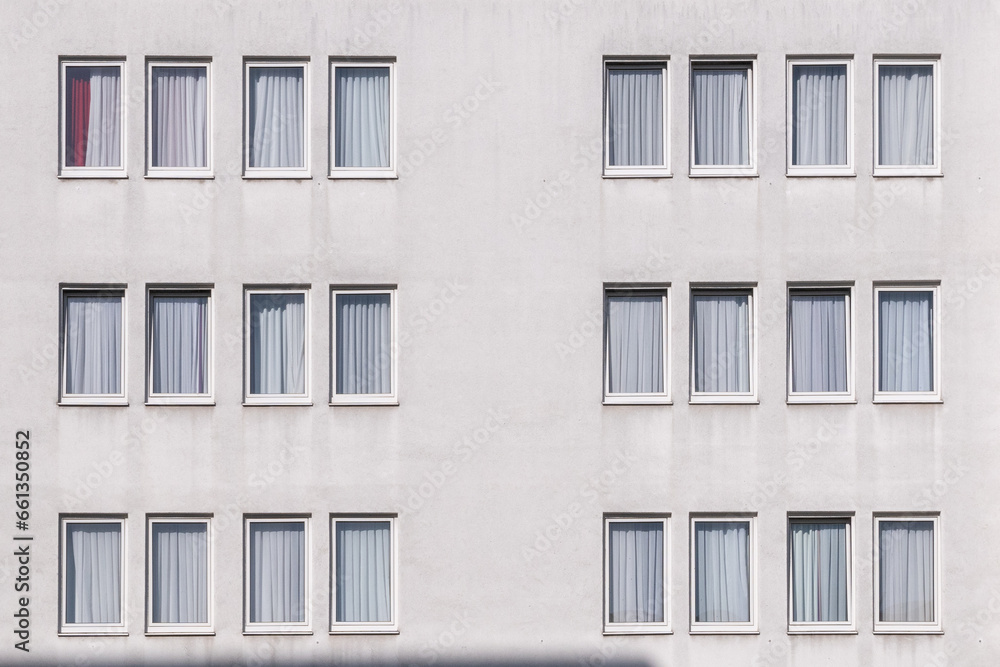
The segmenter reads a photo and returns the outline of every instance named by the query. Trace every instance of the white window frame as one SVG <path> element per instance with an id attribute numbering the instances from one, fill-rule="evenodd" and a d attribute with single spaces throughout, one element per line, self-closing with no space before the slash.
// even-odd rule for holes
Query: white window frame
<path id="1" fill-rule="evenodd" d="M 692 284 L 690 288 L 688 329 L 689 333 L 689 376 L 690 404 L 758 404 L 758 358 L 757 349 L 758 323 L 756 303 L 757 299 L 757 285 L 733 283 L 725 285 Z M 695 392 L 695 374 L 693 349 L 694 343 L 694 312 L 693 301 L 695 296 L 706 294 L 748 296 L 749 313 L 748 317 L 750 392 Z"/>
<path id="2" fill-rule="evenodd" d="M 214 635 L 214 564 L 212 515 L 202 515 L 173 516 L 169 515 L 148 515 L 146 538 L 147 549 L 146 562 L 147 574 L 146 599 L 146 635 Z M 207 559 L 207 623 L 153 623 L 153 604 L 151 579 L 153 574 L 152 548 L 153 544 L 153 526 L 160 523 L 169 524 L 202 524 L 206 525 Z"/>
<path id="3" fill-rule="evenodd" d="M 942 303 L 940 296 L 940 282 L 921 283 L 917 282 L 891 283 L 877 282 L 874 285 L 873 312 L 873 346 L 874 350 L 873 363 L 873 403 L 942 403 L 941 381 L 942 375 L 941 367 L 942 349 L 941 337 Z M 928 392 L 896 392 L 879 390 L 880 354 L 879 346 L 880 330 L 879 297 L 882 291 L 899 291 L 932 292 L 933 315 L 931 324 L 933 347 L 932 353 L 933 363 L 933 371 L 932 382 L 934 389 Z"/>
<path id="4" fill-rule="evenodd" d="M 174 59 L 166 60 L 148 58 L 146 74 L 147 81 L 146 108 L 146 178 L 182 178 L 209 179 L 214 177 L 213 166 L 213 118 L 212 63 L 211 58 Z M 203 67 L 206 71 L 206 167 L 157 167 L 152 165 L 153 129 L 152 115 L 153 93 L 153 69 L 162 67 L 187 68 Z"/>
<path id="5" fill-rule="evenodd" d="M 718 177 L 722 176 L 749 177 L 758 177 L 757 145 L 758 141 L 757 114 L 758 105 L 757 80 L 757 56 L 736 56 L 721 58 L 708 58 L 692 56 L 690 62 L 689 102 L 688 106 L 689 114 L 689 177 Z M 744 70 L 748 71 L 748 126 L 749 132 L 748 145 L 749 165 L 695 165 L 694 98 L 694 72 L 698 69 L 720 69 L 718 68 Z"/>
<path id="6" fill-rule="evenodd" d="M 330 514 L 330 623 L 329 634 L 398 634 L 398 607 L 399 597 L 398 574 L 398 563 L 397 514 Z M 388 522 L 391 542 L 390 550 L 391 564 L 390 571 L 391 609 L 389 622 L 340 622 L 336 621 L 337 581 L 337 557 L 336 546 L 337 524 L 341 522 Z"/>
<path id="7" fill-rule="evenodd" d="M 60 575 L 59 579 L 60 591 L 59 636 L 80 635 L 84 636 L 111 635 L 128 636 L 126 600 L 128 599 L 127 586 L 129 578 L 127 574 L 128 559 L 126 524 L 127 515 L 62 515 L 60 519 Z M 67 568 L 68 526 L 73 524 L 101 524 L 118 525 L 120 532 L 120 573 L 121 579 L 119 583 L 120 597 L 120 623 L 68 623 L 66 618 L 67 608 Z"/>
<path id="8" fill-rule="evenodd" d="M 856 634 L 855 593 L 855 563 L 854 517 L 853 513 L 830 514 L 826 513 L 789 513 L 787 523 L 788 575 L 788 634 Z M 843 622 L 806 622 L 793 620 L 793 569 L 792 528 L 793 523 L 813 523 L 846 524 L 846 541 L 847 615 L 848 620 Z"/>
<path id="9" fill-rule="evenodd" d="M 672 544 L 669 528 L 671 515 L 667 513 L 651 514 L 614 514 L 606 514 L 604 518 L 604 576 L 603 635 L 655 634 L 672 634 L 671 596 L 672 584 L 672 576 L 670 552 Z M 664 620 L 660 622 L 636 623 L 615 623 L 610 621 L 610 584 L 611 580 L 609 547 L 611 526 L 616 523 L 632 523 L 630 522 L 657 523 L 662 526 L 663 536 L 663 560 L 662 567 Z"/>
<path id="10" fill-rule="evenodd" d="M 306 286 L 244 286 L 244 297 L 244 405 L 311 405 L 311 317 L 310 288 Z M 305 334 L 304 343 L 305 347 L 304 358 L 304 394 L 251 394 L 251 359 L 250 300 L 252 295 L 270 295 L 272 294 L 304 294 L 304 328 Z"/>
<path id="11" fill-rule="evenodd" d="M 690 604 L 690 634 L 758 634 L 758 581 L 757 548 L 757 515 L 744 513 L 718 514 L 692 514 L 690 520 L 690 568 L 689 572 Z M 748 522 L 749 594 L 750 622 L 696 622 L 696 549 L 695 528 L 697 523 L 729 523 L 732 522 Z"/>
<path id="12" fill-rule="evenodd" d="M 264 634 L 312 634 L 312 601 L 311 546 L 310 515 L 244 515 L 244 554 L 243 573 L 244 611 L 243 618 L 244 622 L 243 635 Z M 250 584 L 251 580 L 250 563 L 251 546 L 250 541 L 250 526 L 255 523 L 302 523 L 304 527 L 303 567 L 304 575 L 304 622 L 272 623 L 250 622 Z"/>
<path id="13" fill-rule="evenodd" d="M 330 160 L 328 178 L 335 179 L 393 179 L 398 177 L 397 168 L 397 86 L 394 57 L 387 58 L 331 59 L 329 77 L 330 92 L 329 97 L 329 152 Z M 372 68 L 370 67 L 389 68 L 389 106 L 390 110 L 389 127 L 389 167 L 336 167 L 336 92 L 336 73 L 338 68 Z"/>
<path id="14" fill-rule="evenodd" d="M 603 297 L 604 317 L 603 327 L 604 331 L 604 404 L 672 404 L 671 389 L 671 337 L 670 324 L 672 320 L 670 308 L 672 302 L 669 284 L 652 286 L 640 285 L 632 286 L 614 283 L 616 284 L 605 284 Z M 609 296 L 655 296 L 660 295 L 663 301 L 662 312 L 663 349 L 661 353 L 664 391 L 645 393 L 611 393 L 610 388 L 609 335 L 608 300 Z"/>
<path id="15" fill-rule="evenodd" d="M 940 56 L 910 58 L 906 57 L 892 57 L 876 56 L 873 60 L 874 73 L 873 84 L 873 176 L 943 176 L 941 160 L 941 79 Z M 913 66 L 932 66 L 934 106 L 933 107 L 934 120 L 933 128 L 934 161 L 932 165 L 894 165 L 882 166 L 879 162 L 880 131 L 879 122 L 880 99 L 879 92 L 879 70 L 882 65 Z"/>
<path id="16" fill-rule="evenodd" d="M 128 327 L 126 285 L 61 285 L 60 304 L 60 405 L 91 405 L 116 406 L 127 405 L 127 384 L 128 372 L 127 367 L 128 355 L 127 351 Z M 66 356 L 68 352 L 67 343 L 67 310 L 68 298 L 74 296 L 97 296 L 106 297 L 117 296 L 121 298 L 122 308 L 120 363 L 121 374 L 119 381 L 121 392 L 114 394 L 69 394 L 66 390 L 66 377 L 67 369 Z"/>
<path id="17" fill-rule="evenodd" d="M 801 177 L 818 176 L 822 177 L 839 176 L 855 176 L 854 144 L 855 136 L 854 113 L 854 85 L 853 58 L 829 57 L 831 58 L 791 58 L 787 59 L 786 118 L 786 177 Z M 846 66 L 846 165 L 795 165 L 793 151 L 794 113 L 794 68 L 800 66 Z"/>
<path id="18" fill-rule="evenodd" d="M 374 405 L 398 405 L 398 328 L 397 305 L 397 286 L 351 287 L 353 286 L 331 286 L 330 305 L 331 314 L 330 323 L 331 346 L 330 359 L 331 379 L 330 388 L 330 405 L 351 406 Z M 337 320 L 336 297 L 341 294 L 348 295 L 390 295 L 391 339 L 390 346 L 391 362 L 391 392 L 382 394 L 337 394 Z"/>
<path id="19" fill-rule="evenodd" d="M 282 59 L 265 59 L 249 58 L 244 60 L 243 157 L 244 179 L 311 179 L 311 123 L 310 116 L 311 106 L 309 58 L 296 58 Z M 303 71 L 303 167 L 250 167 L 249 160 L 251 150 L 250 133 L 250 101 L 251 69 L 262 68 L 291 68 L 300 66 Z"/>
<path id="20" fill-rule="evenodd" d="M 604 61 L 604 75 L 603 79 L 604 97 L 603 113 L 604 127 L 604 168 L 603 177 L 608 178 L 658 178 L 671 177 L 670 142 L 670 96 L 669 55 L 647 58 L 607 57 Z M 662 88 L 661 92 L 663 103 L 662 131 L 663 143 L 662 147 L 663 165 L 610 165 L 609 85 L 610 73 L 612 69 L 659 69 L 661 73 Z"/>
<path id="21" fill-rule="evenodd" d="M 855 338 L 855 325 L 854 294 L 853 283 L 833 283 L 826 285 L 811 283 L 789 283 L 787 291 L 786 370 L 787 393 L 786 402 L 794 404 L 856 403 L 855 368 L 856 364 L 854 348 Z M 845 323 L 847 378 L 847 392 L 792 392 L 792 374 L 793 370 L 792 351 L 792 317 L 791 300 L 793 296 L 810 295 L 844 295 L 846 300 L 845 307 L 847 321 Z"/>
<path id="22" fill-rule="evenodd" d="M 214 387 L 214 350 L 215 316 L 214 289 L 213 285 L 185 285 L 181 286 L 157 285 L 147 285 L 147 301 L 146 328 L 147 332 L 146 357 L 146 405 L 215 405 Z M 155 298 L 166 296 L 196 297 L 201 296 L 207 297 L 208 301 L 207 337 L 208 341 L 208 365 L 206 382 L 207 392 L 199 394 L 174 394 L 153 392 L 153 372 L 152 368 L 154 336 L 153 321 L 153 303 Z"/>
<path id="23" fill-rule="evenodd" d="M 127 156 L 128 152 L 126 143 L 127 129 L 127 113 L 126 94 L 127 86 L 125 57 L 114 57 L 105 59 L 60 59 L 60 98 L 59 102 L 60 134 L 59 141 L 60 149 L 59 170 L 58 177 L 63 178 L 127 178 Z M 66 71 L 67 67 L 119 67 L 120 85 L 119 95 L 120 115 L 120 132 L 119 143 L 121 155 L 120 167 L 102 167 L 68 166 L 66 162 L 66 107 L 67 101 L 66 80 Z"/>
<path id="24" fill-rule="evenodd" d="M 891 513 L 873 513 L 873 633 L 878 634 L 942 634 L 941 609 L 942 584 L 941 579 L 942 571 L 940 553 L 940 513 Z M 879 610 L 881 569 L 879 535 L 881 523 L 885 521 L 891 522 L 910 521 L 933 522 L 934 592 L 934 622 L 879 622 Z"/>

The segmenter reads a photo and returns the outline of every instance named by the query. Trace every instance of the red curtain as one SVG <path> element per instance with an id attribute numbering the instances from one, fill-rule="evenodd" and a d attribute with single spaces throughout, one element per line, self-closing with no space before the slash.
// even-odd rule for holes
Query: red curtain
<path id="1" fill-rule="evenodd" d="M 90 104 L 90 89 L 91 67 L 69 67 L 66 71 L 67 108 L 66 113 L 66 166 L 86 166 L 86 158 L 89 126 Z"/>

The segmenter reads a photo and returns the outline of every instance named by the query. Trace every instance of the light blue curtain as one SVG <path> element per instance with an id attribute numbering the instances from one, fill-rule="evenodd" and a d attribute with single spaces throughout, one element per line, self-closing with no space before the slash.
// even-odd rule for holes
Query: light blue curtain
<path id="1" fill-rule="evenodd" d="M 292 67 L 251 67 L 249 71 L 249 166 L 256 168 L 304 168 L 304 143 L 305 139 L 304 114 L 304 70 L 302 66 Z"/>
<path id="2" fill-rule="evenodd" d="M 750 119 L 749 70 L 745 68 L 721 68 L 717 69 L 696 67 L 692 70 L 693 86 L 692 119 L 693 126 L 694 164 L 698 166 L 749 166 Z"/>
<path id="3" fill-rule="evenodd" d="M 336 622 L 391 622 L 391 546 L 390 521 L 341 521 L 336 523 Z"/>
<path id="4" fill-rule="evenodd" d="M 157 394 L 201 394 L 207 392 L 209 347 L 208 334 L 208 296 L 167 296 L 152 297 L 152 393 Z"/>
<path id="5" fill-rule="evenodd" d="M 607 319 L 609 391 L 613 393 L 663 393 L 663 334 L 663 297 L 659 295 L 638 296 L 608 295 L 607 300 Z"/>
<path id="6" fill-rule="evenodd" d="M 609 166 L 660 166 L 664 164 L 663 147 L 663 72 L 661 68 L 624 68 L 614 67 L 608 69 L 608 136 Z"/>
<path id="7" fill-rule="evenodd" d="M 664 546 L 663 524 L 659 522 L 637 522 L 613 522 L 609 524 L 609 619 L 611 623 L 658 623 L 664 620 L 664 593 L 663 570 Z"/>
<path id="8" fill-rule="evenodd" d="M 882 64 L 878 69 L 879 103 L 879 165 L 932 165 L 934 161 L 934 114 L 933 65 L 888 65 Z"/>
<path id="9" fill-rule="evenodd" d="M 827 522 L 811 523 L 798 521 L 791 524 L 792 558 L 792 613 L 794 622 L 844 622 L 848 621 L 847 536 L 847 524 Z"/>
<path id="10" fill-rule="evenodd" d="M 692 349 L 695 392 L 719 393 L 728 392 L 746 393 L 750 391 L 750 328 L 748 295 L 693 294 Z"/>
<path id="11" fill-rule="evenodd" d="M 121 558 L 121 528 L 120 524 L 96 523 L 71 523 L 66 526 L 66 622 L 72 624 L 116 624 L 121 622 L 121 587 L 122 581 Z"/>
<path id="12" fill-rule="evenodd" d="M 305 394 L 305 296 L 300 293 L 285 294 L 251 294 L 250 299 L 250 381 L 252 394 Z"/>
<path id="13" fill-rule="evenodd" d="M 847 144 L 852 138 L 847 135 L 847 65 L 793 65 L 792 99 L 792 156 L 794 165 L 847 165 Z"/>
<path id="14" fill-rule="evenodd" d="M 337 67 L 335 71 L 335 167 L 386 168 L 390 167 L 390 76 L 388 67 Z"/>
<path id="15" fill-rule="evenodd" d="M 150 578 L 152 615 L 152 623 L 208 623 L 208 524 L 190 522 L 176 523 L 156 522 L 152 524 L 150 549 L 152 558 Z"/>
<path id="16" fill-rule="evenodd" d="M 305 622 L 305 528 L 302 522 L 250 522 L 250 583 L 249 598 L 250 623 L 288 623 Z"/>
<path id="17" fill-rule="evenodd" d="M 934 622 L 934 582 L 933 521 L 881 521 L 879 525 L 879 620 L 883 622 Z"/>
<path id="18" fill-rule="evenodd" d="M 878 385 L 880 391 L 901 392 L 933 391 L 934 363 L 933 345 L 933 291 L 879 291 L 879 336 Z"/>
<path id="19" fill-rule="evenodd" d="M 790 298 L 791 321 L 790 334 L 792 392 L 847 392 L 847 340 L 846 295 L 792 294 Z"/>
<path id="20" fill-rule="evenodd" d="M 66 394 L 121 394 L 122 334 L 122 296 L 66 296 L 65 328 L 65 372 Z"/>
<path id="21" fill-rule="evenodd" d="M 207 82 L 207 68 L 203 66 L 187 67 L 158 67 L 151 68 L 151 95 L 152 128 L 151 135 L 151 165 L 157 167 L 196 168 L 207 166 L 208 87 Z"/>
<path id="22" fill-rule="evenodd" d="M 750 622 L 749 522 L 695 522 L 695 622 Z"/>
<path id="23" fill-rule="evenodd" d="M 337 394 L 391 394 L 391 375 L 392 365 L 391 298 L 389 294 L 336 294 L 337 359 Z"/>

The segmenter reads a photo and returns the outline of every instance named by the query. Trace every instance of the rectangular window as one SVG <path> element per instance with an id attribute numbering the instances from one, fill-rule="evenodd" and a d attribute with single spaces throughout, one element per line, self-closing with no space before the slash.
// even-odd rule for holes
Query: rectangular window
<path id="1" fill-rule="evenodd" d="M 149 337 L 148 362 L 148 402 L 181 404 L 192 403 L 211 403 L 213 399 L 211 366 L 212 328 L 211 289 L 150 288 L 148 293 L 149 315 L 148 327 Z"/>
<path id="2" fill-rule="evenodd" d="M 126 404 L 125 386 L 124 288 L 64 288 L 62 292 L 62 379 L 61 404 Z"/>
<path id="3" fill-rule="evenodd" d="M 62 518 L 61 525 L 62 612 L 60 634 L 127 634 L 124 610 L 125 582 L 123 571 L 125 560 L 124 517 L 94 517 L 90 518 Z"/>
<path id="4" fill-rule="evenodd" d="M 735 289 L 721 288 L 691 288 L 691 402 L 718 403 L 722 402 L 737 403 L 756 402 L 756 356 L 755 345 L 756 321 L 753 305 L 756 287 Z"/>
<path id="5" fill-rule="evenodd" d="M 669 323 L 668 288 L 650 289 L 605 289 L 605 403 L 670 403 L 669 385 L 668 342 Z"/>
<path id="6" fill-rule="evenodd" d="M 726 633 L 757 632 L 756 595 L 756 516 L 717 516 L 692 518 L 691 632 Z"/>
<path id="7" fill-rule="evenodd" d="M 940 104 L 939 59 L 910 59 L 875 59 L 875 121 L 875 159 L 874 176 L 941 175 L 940 146 Z"/>
<path id="8" fill-rule="evenodd" d="M 853 123 L 852 60 L 788 60 L 788 138 L 788 176 L 821 176 L 854 175 L 853 158 Z"/>
<path id="9" fill-rule="evenodd" d="M 211 176 L 211 96 L 210 63 L 203 61 L 182 61 L 176 62 L 148 61 L 147 79 L 149 83 L 147 118 L 147 176 L 182 178 L 205 178 Z"/>
<path id="10" fill-rule="evenodd" d="M 246 612 L 244 633 L 310 633 L 310 601 L 307 595 L 311 585 L 309 573 L 307 518 L 256 517 L 246 519 L 246 553 L 245 590 Z"/>
<path id="11" fill-rule="evenodd" d="M 691 61 L 691 176 L 756 176 L 756 166 L 755 61 Z"/>
<path id="12" fill-rule="evenodd" d="M 667 61 L 654 62 L 619 60 L 606 60 L 605 65 L 605 176 L 651 176 L 660 177 L 669 176 L 669 151 Z"/>
<path id="13" fill-rule="evenodd" d="M 789 289 L 788 324 L 788 403 L 814 403 L 849 402 L 854 400 L 853 343 L 853 313 L 850 288 L 816 288 L 794 287 Z"/>
<path id="14" fill-rule="evenodd" d="M 124 142 L 125 110 L 124 103 L 124 60 L 100 60 L 96 61 L 61 61 L 62 87 L 61 119 L 63 144 L 60 175 L 64 177 L 126 177 Z"/>
<path id="15" fill-rule="evenodd" d="M 395 128 L 396 124 L 394 62 L 383 60 L 358 60 L 346 62 L 331 62 L 331 122 L 331 178 L 392 178 L 396 177 L 395 158 Z"/>
<path id="16" fill-rule="evenodd" d="M 667 562 L 667 517 L 620 517 L 605 518 L 605 605 L 604 634 L 644 633 L 670 633 L 669 605 L 666 596 L 669 585 Z"/>
<path id="17" fill-rule="evenodd" d="M 788 526 L 789 570 L 789 632 L 854 632 L 853 595 L 853 574 L 852 519 L 839 517 L 812 516 L 808 517 L 790 517 Z"/>
<path id="18" fill-rule="evenodd" d="M 884 285 L 875 287 L 875 353 L 876 361 L 875 402 L 937 402 L 941 400 L 939 376 L 940 358 L 940 346 L 937 340 L 940 327 L 940 310 L 937 297 L 938 286 Z"/>
<path id="19" fill-rule="evenodd" d="M 395 351 L 395 287 L 366 289 L 332 289 L 334 343 L 335 349 L 331 356 L 333 367 L 334 391 L 330 402 L 334 404 L 393 404 L 397 403 Z"/>
<path id="20" fill-rule="evenodd" d="M 332 585 L 333 610 L 331 632 L 356 633 L 360 632 L 393 633 L 398 631 L 395 608 L 397 591 L 396 574 L 395 516 L 379 517 L 332 517 L 331 522 L 333 568 Z"/>
<path id="21" fill-rule="evenodd" d="M 308 302 L 306 289 L 248 289 L 246 293 L 245 311 L 247 316 L 246 331 L 246 383 L 245 404 L 305 404 L 309 403 Z"/>
<path id="22" fill-rule="evenodd" d="M 939 516 L 894 516 L 876 516 L 874 522 L 874 546 L 877 569 L 875 576 L 875 632 L 898 633 L 914 632 L 936 633 L 941 631 L 939 574 L 940 570 L 939 548 L 937 534 Z"/>
<path id="23" fill-rule="evenodd" d="M 212 570 L 210 522 L 209 518 L 175 517 L 150 517 L 148 523 L 147 634 L 209 634 L 213 633 L 212 618 Z"/>
<path id="24" fill-rule="evenodd" d="M 270 62 L 246 61 L 245 66 L 246 87 L 245 136 L 245 178 L 310 178 L 310 163 L 308 133 L 309 119 L 307 63 L 302 61 Z"/>

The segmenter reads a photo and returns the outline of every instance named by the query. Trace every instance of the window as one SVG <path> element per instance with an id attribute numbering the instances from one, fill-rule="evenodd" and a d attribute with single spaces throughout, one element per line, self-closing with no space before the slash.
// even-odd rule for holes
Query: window
<path id="1" fill-rule="evenodd" d="M 667 61 L 652 62 L 619 60 L 606 60 L 605 65 L 605 176 L 669 176 L 669 155 Z"/>
<path id="2" fill-rule="evenodd" d="M 149 288 L 149 295 L 148 403 L 212 403 L 213 397 L 211 364 L 212 330 L 211 289 Z"/>
<path id="3" fill-rule="evenodd" d="M 853 313 L 850 287 L 822 288 L 790 287 L 788 297 L 788 403 L 814 403 L 849 402 L 854 400 L 853 339 Z"/>
<path id="4" fill-rule="evenodd" d="M 788 534 L 789 562 L 789 632 L 854 632 L 852 522 L 851 518 L 819 516 L 789 517 Z"/>
<path id="5" fill-rule="evenodd" d="M 245 308 L 247 316 L 246 347 L 246 404 L 309 404 L 308 303 L 306 289 L 259 289 L 247 288 Z"/>
<path id="6" fill-rule="evenodd" d="M 735 515 L 692 518 L 691 633 L 732 633 L 757 631 L 756 608 L 756 517 Z"/>
<path id="7" fill-rule="evenodd" d="M 61 135 L 63 139 L 60 177 L 126 177 L 124 142 L 125 109 L 124 104 L 124 60 L 99 60 L 95 61 L 61 61 L 62 74 Z"/>
<path id="8" fill-rule="evenodd" d="M 605 605 L 604 634 L 635 633 L 670 633 L 669 607 L 665 593 L 669 588 L 667 561 L 667 517 L 622 516 L 605 518 Z"/>
<path id="9" fill-rule="evenodd" d="M 201 178 L 210 177 L 212 171 L 211 148 L 211 102 L 210 63 L 203 61 L 182 61 L 176 62 L 148 61 L 147 79 L 149 83 L 147 130 L 147 176 L 182 178 L 186 177 Z"/>
<path id="10" fill-rule="evenodd" d="M 310 163 L 308 135 L 309 121 L 307 63 L 302 61 L 262 62 L 246 61 L 245 160 L 245 178 L 310 178 Z"/>
<path id="11" fill-rule="evenodd" d="M 940 146 L 940 104 L 938 66 L 938 59 L 916 59 L 875 59 L 875 159 L 874 176 L 941 175 Z"/>
<path id="12" fill-rule="evenodd" d="M 605 289 L 605 403 L 670 403 L 669 383 L 668 344 L 669 318 L 667 288 L 650 289 Z"/>
<path id="13" fill-rule="evenodd" d="M 394 62 L 383 60 L 354 60 L 345 62 L 331 62 L 331 89 L 332 93 L 331 114 L 331 151 L 332 161 L 330 178 L 392 178 L 396 176 L 395 157 L 395 115 Z"/>
<path id="14" fill-rule="evenodd" d="M 90 517 L 86 518 L 61 518 L 61 582 L 62 586 L 61 597 L 62 611 L 60 627 L 60 634 L 127 634 L 124 610 L 126 580 L 123 573 L 125 548 L 124 531 L 124 517 Z"/>
<path id="15" fill-rule="evenodd" d="M 854 175 L 853 158 L 854 129 L 853 125 L 852 60 L 788 60 L 788 115 L 787 160 L 789 176 L 821 176 Z"/>
<path id="16" fill-rule="evenodd" d="M 125 385 L 124 288 L 62 288 L 62 337 L 63 355 L 61 404 L 126 404 Z"/>
<path id="17" fill-rule="evenodd" d="M 874 590 L 875 610 L 875 632 L 896 633 L 914 632 L 935 633 L 941 631 L 939 578 L 940 564 L 937 530 L 939 517 L 935 515 L 917 516 L 875 516 L 874 523 L 875 534 L 874 539 L 875 560 L 877 567 Z"/>
<path id="18" fill-rule="evenodd" d="M 756 61 L 692 60 L 691 79 L 691 176 L 756 176 L 756 130 L 754 81 Z"/>
<path id="19" fill-rule="evenodd" d="M 691 297 L 691 403 L 737 403 L 756 402 L 756 358 L 755 343 L 756 321 L 753 306 L 756 288 L 692 288 Z"/>
<path id="20" fill-rule="evenodd" d="M 310 633 L 310 601 L 308 595 L 311 585 L 308 566 L 309 543 L 306 518 L 258 517 L 246 519 L 246 545 L 245 598 L 246 602 L 245 633 Z"/>
<path id="21" fill-rule="evenodd" d="M 875 402 L 936 402 L 942 400 L 939 383 L 940 346 L 937 340 L 940 327 L 940 315 L 937 296 L 938 285 L 886 285 L 875 287 L 875 355 L 876 361 Z"/>
<path id="22" fill-rule="evenodd" d="M 344 289 L 336 288 L 332 290 L 333 308 L 334 352 L 331 356 L 334 387 L 331 404 L 395 404 L 397 400 L 394 356 L 396 323 L 395 318 L 395 287 L 367 289 Z"/>
<path id="23" fill-rule="evenodd" d="M 372 632 L 393 633 L 398 631 L 395 608 L 397 592 L 396 573 L 395 516 L 376 517 L 332 517 L 332 596 L 333 603 L 331 632 Z"/>
<path id="24" fill-rule="evenodd" d="M 209 634 L 213 633 L 212 618 L 212 570 L 210 524 L 209 518 L 177 517 L 151 517 L 148 522 L 147 634 Z"/>

